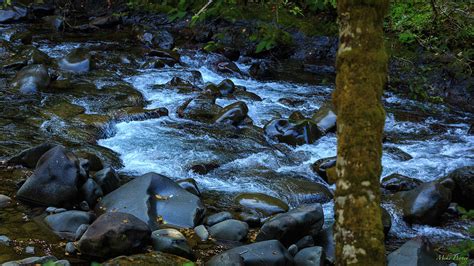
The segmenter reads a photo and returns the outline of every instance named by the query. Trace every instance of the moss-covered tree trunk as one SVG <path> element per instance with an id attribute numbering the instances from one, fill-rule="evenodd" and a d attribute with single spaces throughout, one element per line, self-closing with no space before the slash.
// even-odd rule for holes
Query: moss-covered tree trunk
<path id="1" fill-rule="evenodd" d="M 389 0 L 338 0 L 337 8 L 340 27 L 339 44 L 337 55 L 337 66 L 336 89 L 333 96 L 333 100 L 337 114 L 337 129 L 338 145 L 336 169 L 335 218 L 336 265 L 386 265 L 383 228 L 381 220 L 380 197 L 380 183 L 382 147 L 382 139 L 385 117 L 385 113 L 381 102 L 381 98 L 387 74 L 387 56 L 384 48 L 383 27 L 383 19 L 388 7 Z"/>

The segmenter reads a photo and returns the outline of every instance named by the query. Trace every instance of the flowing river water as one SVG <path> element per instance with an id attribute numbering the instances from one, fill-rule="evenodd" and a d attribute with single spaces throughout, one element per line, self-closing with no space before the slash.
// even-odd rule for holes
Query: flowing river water
<path id="1" fill-rule="evenodd" d="M 141 121 L 125 121 L 111 124 L 98 144 L 118 153 L 123 165 L 119 172 L 132 176 L 152 172 L 160 173 L 174 179 L 194 178 L 202 191 L 216 191 L 222 194 L 232 194 L 240 192 L 260 192 L 280 198 L 293 206 L 312 200 L 313 188 L 309 184 L 318 182 L 333 190 L 335 186 L 329 186 L 311 170 L 311 164 L 319 159 L 336 155 L 337 140 L 334 132 L 326 135 L 313 143 L 295 147 L 276 143 L 268 139 L 237 136 L 226 129 L 180 118 L 176 114 L 177 108 L 187 100 L 195 97 L 196 93 L 182 93 L 164 85 L 174 77 L 189 79 L 197 69 L 202 75 L 202 83 L 211 82 L 216 84 L 227 78 L 261 97 L 262 101 L 245 101 L 249 108 L 249 115 L 256 126 L 262 127 L 274 117 L 288 117 L 293 111 L 300 111 L 305 115 L 310 116 L 329 99 L 334 85 L 319 85 L 312 80 L 305 82 L 295 82 L 289 77 L 299 75 L 298 71 L 290 68 L 281 80 L 259 81 L 246 74 L 252 61 L 242 61 L 237 64 L 244 76 L 225 75 L 214 70 L 209 63 L 211 55 L 191 50 L 180 50 L 182 65 L 157 69 L 143 69 L 131 66 L 127 69 L 109 70 L 105 75 L 95 76 L 86 73 L 82 78 L 94 83 L 99 91 L 104 85 L 126 82 L 142 93 L 147 102 L 147 109 L 162 107 L 169 109 L 169 116 Z M 446 106 L 417 102 L 386 92 L 383 99 L 387 112 L 385 128 L 386 139 L 384 148 L 395 147 L 412 156 L 411 160 L 403 160 L 395 153 L 383 152 L 383 177 L 393 173 L 398 173 L 425 181 L 432 181 L 440 178 L 457 168 L 474 164 L 474 136 L 467 134 L 472 119 L 468 114 L 453 112 Z M 405 239 L 424 234 L 435 241 L 457 240 L 468 236 L 462 233 L 466 229 L 465 225 L 453 225 L 446 227 L 418 225 L 408 226 L 390 204 L 384 204 L 391 214 L 393 223 L 389 236 Z M 125 55 L 128 48 L 115 41 L 69 41 L 61 42 L 38 39 L 32 44 L 53 58 L 60 58 L 76 47 L 85 47 L 98 53 L 108 53 L 98 46 L 120 47 Z M 204 175 L 195 173 L 189 169 L 197 163 L 217 163 L 220 167 Z M 85 97 L 71 101 L 85 109 L 86 114 L 100 113 Z M 61 132 L 62 121 L 51 119 L 43 123 L 41 128 L 46 131 Z M 333 205 L 331 201 L 324 204 L 326 221 L 330 224 L 333 214 Z M 4 39 L 9 40 L 12 29 L 6 26 L 0 30 Z M 217 99 L 217 105 L 225 106 L 237 100 Z M 282 102 L 282 98 L 290 99 L 297 104 L 288 106 Z"/>

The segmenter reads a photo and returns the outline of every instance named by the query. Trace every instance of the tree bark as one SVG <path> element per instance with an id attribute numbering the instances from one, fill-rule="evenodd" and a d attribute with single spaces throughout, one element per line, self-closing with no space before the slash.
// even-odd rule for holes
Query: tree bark
<path id="1" fill-rule="evenodd" d="M 381 219 L 380 198 L 380 184 L 382 148 L 382 142 L 385 114 L 381 100 L 387 73 L 387 62 L 388 58 L 384 47 L 383 28 L 383 20 L 388 8 L 389 0 L 338 0 L 337 4 L 339 24 L 339 46 L 337 54 L 337 63 L 336 89 L 333 95 L 333 101 L 337 114 L 337 131 L 338 145 L 336 169 L 335 216 L 334 232 L 336 247 L 336 265 L 386 265 L 383 228 Z"/>

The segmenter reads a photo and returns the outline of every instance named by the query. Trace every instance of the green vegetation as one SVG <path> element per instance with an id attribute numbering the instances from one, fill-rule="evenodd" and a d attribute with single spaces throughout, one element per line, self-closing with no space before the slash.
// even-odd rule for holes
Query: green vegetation
<path id="1" fill-rule="evenodd" d="M 466 239 L 457 244 L 452 246 L 448 248 L 448 251 L 455 255 L 456 255 L 461 258 L 469 258 L 470 254 L 474 253 L 474 241 L 470 239 Z M 465 220 L 474 221 L 474 210 L 467 210 L 461 207 L 458 207 L 458 210 L 462 216 L 460 217 Z M 469 260 L 465 259 L 467 260 L 463 260 L 457 261 L 458 265 L 463 266 L 469 265 Z M 474 226 L 472 226 L 467 229 L 470 236 L 474 235 Z"/>

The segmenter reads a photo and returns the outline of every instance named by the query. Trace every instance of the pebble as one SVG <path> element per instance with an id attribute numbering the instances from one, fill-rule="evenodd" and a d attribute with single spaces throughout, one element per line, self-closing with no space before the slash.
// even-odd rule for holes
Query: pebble
<path id="1" fill-rule="evenodd" d="M 76 248 L 73 242 L 68 242 L 65 247 L 65 252 L 68 254 L 75 254 L 76 250 Z"/>
<path id="2" fill-rule="evenodd" d="M 10 205 L 11 203 L 11 198 L 5 195 L 0 194 L 0 209 L 4 208 Z"/>
<path id="3" fill-rule="evenodd" d="M 288 252 L 293 256 L 295 256 L 298 252 L 298 246 L 294 244 L 293 244 L 288 248 Z"/>
<path id="4" fill-rule="evenodd" d="M 4 235 L 0 235 L 0 245 L 10 246 L 11 242 L 11 239 Z"/>
<path id="5" fill-rule="evenodd" d="M 200 225 L 196 227 L 195 226 L 194 231 L 196 234 L 201 240 L 201 241 L 205 241 L 208 240 L 209 236 L 209 233 L 204 225 Z"/>
<path id="6" fill-rule="evenodd" d="M 31 254 L 31 255 L 35 254 L 35 248 L 32 246 L 27 246 L 25 249 L 25 253 L 27 254 Z"/>

